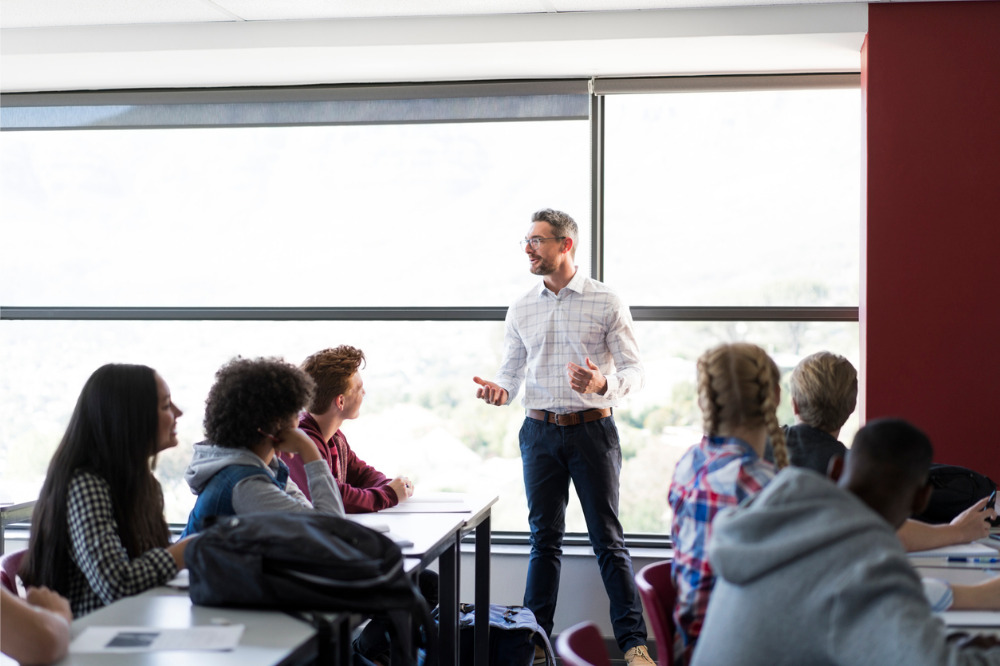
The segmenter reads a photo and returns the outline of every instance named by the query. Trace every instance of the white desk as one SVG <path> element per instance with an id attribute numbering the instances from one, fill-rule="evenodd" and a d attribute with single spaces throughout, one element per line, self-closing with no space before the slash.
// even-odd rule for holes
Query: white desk
<path id="1" fill-rule="evenodd" d="M 955 584 L 969 585 L 979 583 L 1000 575 L 1000 563 L 984 563 L 952 562 L 940 557 L 911 557 L 911 562 L 921 577 L 937 578 Z M 972 633 L 988 633 L 996 635 L 1000 630 L 1000 614 L 996 611 L 963 611 L 961 612 L 946 612 L 941 616 L 950 629 L 965 631 Z M 1000 546 L 1000 541 L 985 539 L 978 542 L 996 549 Z"/>
<path id="2" fill-rule="evenodd" d="M 58 663 L 67 666 L 116 666 L 120 665 L 173 666 L 186 663 L 216 666 L 245 666 L 305 663 L 317 654 L 316 633 L 314 628 L 279 611 L 264 611 L 194 606 L 186 592 L 159 586 L 134 597 L 127 597 L 74 621 L 71 628 L 73 639 L 89 626 L 141 626 L 163 628 L 182 628 L 223 622 L 246 625 L 237 650 L 231 651 L 171 651 L 124 654 L 70 654 Z"/>
<path id="3" fill-rule="evenodd" d="M 491 508 L 498 499 L 496 495 L 480 497 L 462 495 L 470 511 L 439 513 L 425 511 L 409 513 L 404 510 L 379 512 L 374 514 L 355 514 L 350 517 L 362 524 L 380 524 L 389 526 L 391 537 L 404 538 L 412 541 L 414 545 L 401 548 L 404 555 L 412 561 L 407 570 L 419 572 L 437 560 L 439 567 L 439 638 L 441 666 L 458 666 L 459 638 L 458 627 L 460 544 L 463 535 L 475 531 L 476 537 L 475 560 L 475 587 L 474 602 L 478 608 L 489 608 Z M 489 622 L 477 623 L 475 629 L 475 666 L 488 666 L 489 658 Z"/>

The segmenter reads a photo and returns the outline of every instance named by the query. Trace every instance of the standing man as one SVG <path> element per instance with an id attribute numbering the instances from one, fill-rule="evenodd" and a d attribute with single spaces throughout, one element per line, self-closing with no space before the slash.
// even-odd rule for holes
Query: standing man
<path id="1" fill-rule="evenodd" d="M 340 428 L 343 421 L 358 418 L 365 393 L 360 371 L 366 359 L 361 350 L 347 345 L 315 352 L 303 362 L 301 369 L 312 378 L 316 385 L 314 397 L 306 412 L 300 414 L 299 427 L 314 441 L 330 468 L 337 484 L 347 513 L 368 513 L 395 505 L 413 495 L 413 484 L 406 476 L 390 479 L 358 457 L 352 450 Z M 282 452 L 281 457 L 289 469 L 290 477 L 297 483 L 306 477 L 302 459 Z M 308 496 L 307 486 L 300 486 Z"/>
<path id="2" fill-rule="evenodd" d="M 570 479 L 577 490 L 610 604 L 610 614 L 616 639 L 629 666 L 654 666 L 647 650 L 641 602 L 634 581 L 632 564 L 618 516 L 621 452 L 612 410 L 618 399 L 643 386 L 643 371 L 628 309 L 604 284 L 581 275 L 573 261 L 579 234 L 576 222 L 564 212 L 547 209 L 536 212 L 522 245 L 529 260 L 531 272 L 544 280 L 515 302 L 507 312 L 503 362 L 494 382 L 475 377 L 477 397 L 492 405 L 508 405 L 524 381 L 526 417 L 519 436 L 532 543 L 524 601 L 545 631 L 551 635 L 559 585 L 560 566 Z"/>

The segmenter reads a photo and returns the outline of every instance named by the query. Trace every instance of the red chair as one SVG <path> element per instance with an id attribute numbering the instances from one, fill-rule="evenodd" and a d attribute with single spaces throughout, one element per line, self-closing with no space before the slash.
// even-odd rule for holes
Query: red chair
<path id="1" fill-rule="evenodd" d="M 561 657 L 564 666 L 611 666 L 611 661 L 603 638 L 597 625 L 591 622 L 583 622 L 562 631 L 557 637 L 555 646 L 557 654 Z"/>
<path id="2" fill-rule="evenodd" d="M 0 560 L 0 584 L 16 595 L 19 595 L 17 584 L 17 571 L 27 550 L 20 550 L 4 555 Z"/>
<path id="3" fill-rule="evenodd" d="M 670 560 L 646 565 L 635 576 L 636 584 L 657 643 L 658 666 L 673 666 L 673 655 L 675 631 L 672 615 L 676 600 L 676 592 L 672 578 L 672 564 Z"/>

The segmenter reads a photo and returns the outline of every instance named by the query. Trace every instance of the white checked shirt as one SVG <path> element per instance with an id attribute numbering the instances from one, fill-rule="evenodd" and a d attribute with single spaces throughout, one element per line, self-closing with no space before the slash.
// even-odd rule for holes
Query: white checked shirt
<path id="1" fill-rule="evenodd" d="M 643 386 L 644 375 L 633 330 L 630 312 L 617 295 L 602 283 L 583 276 L 579 270 L 557 296 L 541 283 L 515 302 L 507 311 L 503 363 L 494 381 L 508 392 L 508 404 L 513 401 L 522 383 L 526 382 L 523 404 L 525 408 L 564 413 L 615 406 L 618 399 Z M 587 356 L 601 369 L 609 382 L 605 395 L 578 393 L 571 388 L 566 367 L 570 361 L 584 367 Z"/>

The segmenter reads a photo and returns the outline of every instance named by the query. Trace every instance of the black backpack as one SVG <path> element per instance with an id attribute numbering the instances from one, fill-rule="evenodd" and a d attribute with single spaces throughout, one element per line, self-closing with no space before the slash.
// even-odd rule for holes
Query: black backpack
<path id="1" fill-rule="evenodd" d="M 996 484 L 988 477 L 965 467 L 943 464 L 932 464 L 929 476 L 929 482 L 933 489 L 927 509 L 922 513 L 914 517 L 919 520 L 930 523 L 948 523 L 958 515 L 979 500 L 990 495 L 996 488 Z M 990 521 L 994 526 L 1000 521 Z"/>
<path id="2" fill-rule="evenodd" d="M 402 650 L 420 635 L 426 639 L 427 663 L 436 663 L 436 631 L 427 603 L 403 569 L 404 559 L 399 546 L 385 535 L 342 517 L 313 512 L 305 513 L 253 513 L 221 518 L 189 543 L 184 555 L 190 574 L 190 596 L 193 604 L 274 609 L 297 612 L 352 612 L 385 618 L 393 637 L 393 666 L 416 663 L 416 652 Z M 315 614 L 308 616 L 322 631 L 322 625 Z"/>

